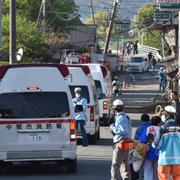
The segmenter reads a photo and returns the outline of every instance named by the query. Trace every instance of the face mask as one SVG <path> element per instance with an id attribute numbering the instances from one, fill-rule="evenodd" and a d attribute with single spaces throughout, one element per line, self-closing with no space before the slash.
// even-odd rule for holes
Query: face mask
<path id="1" fill-rule="evenodd" d="M 80 98 L 82 96 L 78 93 L 75 93 L 76 98 Z"/>
<path id="2" fill-rule="evenodd" d="M 166 119 L 165 115 L 162 115 L 161 118 L 162 122 L 165 122 L 166 120 Z"/>

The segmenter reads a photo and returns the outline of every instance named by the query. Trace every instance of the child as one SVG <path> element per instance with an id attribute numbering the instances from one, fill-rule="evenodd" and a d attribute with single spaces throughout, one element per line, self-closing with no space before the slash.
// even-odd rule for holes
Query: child
<path id="1" fill-rule="evenodd" d="M 141 123 L 139 127 L 137 129 L 135 133 L 134 139 L 138 141 L 139 141 L 139 139 L 143 133 L 151 124 L 150 123 L 150 116 L 147 114 L 142 114 L 141 117 Z M 141 169 L 140 172 L 135 172 L 131 164 L 130 168 L 131 166 L 131 171 L 133 179 L 134 180 L 140 179 L 139 178 L 139 174 L 141 177 L 142 171 Z"/>
<path id="2" fill-rule="evenodd" d="M 160 133 L 159 132 L 159 126 L 161 122 L 161 118 L 158 116 L 153 116 L 151 119 L 151 126 L 148 127 L 147 130 L 144 131 L 140 138 L 140 142 L 145 143 L 149 145 L 149 151 L 147 152 L 144 164 L 144 179 L 153 180 L 158 180 L 157 169 L 158 157 L 158 153 L 159 153 L 157 148 L 152 147 L 152 143 L 158 138 L 159 138 Z"/>
<path id="3" fill-rule="evenodd" d="M 135 133 L 135 137 L 134 138 L 135 140 L 139 140 L 139 139 L 141 135 L 147 128 L 148 127 L 150 126 L 150 118 L 148 114 L 142 114 L 141 117 L 141 123 L 139 127 L 137 129 Z"/>

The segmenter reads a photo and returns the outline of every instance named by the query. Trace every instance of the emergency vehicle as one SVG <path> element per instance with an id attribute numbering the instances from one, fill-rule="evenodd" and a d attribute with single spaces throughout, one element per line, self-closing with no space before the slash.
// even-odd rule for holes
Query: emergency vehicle
<path id="1" fill-rule="evenodd" d="M 72 95 L 72 97 L 75 97 L 74 90 L 76 87 L 80 87 L 82 91 L 82 96 L 86 98 L 88 103 L 88 108 L 86 112 L 86 116 L 87 118 L 85 127 L 87 135 L 88 135 L 89 143 L 94 144 L 96 144 L 98 139 L 100 138 L 99 116 L 98 99 L 97 93 L 94 81 L 91 75 L 90 76 L 90 71 L 88 67 L 89 66 L 79 65 L 66 65 L 68 66 L 71 78 L 70 82 L 69 80 L 69 85 Z"/>
<path id="2" fill-rule="evenodd" d="M 56 162 L 59 164 L 62 160 L 67 163 L 69 172 L 75 172 L 77 163 L 76 156 L 76 132 L 74 116 L 74 112 L 72 104 L 72 97 L 66 79 L 69 74 L 68 68 L 64 65 L 48 64 L 22 64 L 20 65 L 15 65 L 1 66 L 0 69 L 0 145 L 0 169 L 1 171 L 6 164 L 14 164 L 14 162 L 31 162 L 36 161 L 40 162 L 45 161 L 49 162 L 50 161 Z"/>
<path id="3" fill-rule="evenodd" d="M 109 71 L 104 65 L 98 64 L 86 64 L 89 68 L 92 76 L 95 82 L 96 87 L 98 94 L 99 113 L 99 118 L 101 123 L 105 125 L 108 125 L 109 123 L 109 119 L 111 116 L 113 112 L 112 113 L 111 105 L 112 91 L 111 76 Z"/>

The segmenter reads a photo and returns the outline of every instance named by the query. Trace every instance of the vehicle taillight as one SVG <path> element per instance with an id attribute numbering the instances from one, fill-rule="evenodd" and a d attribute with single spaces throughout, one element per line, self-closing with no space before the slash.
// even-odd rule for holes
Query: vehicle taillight
<path id="1" fill-rule="evenodd" d="M 104 79 L 107 75 L 107 70 L 105 66 L 101 65 L 101 69 Z"/>
<path id="2" fill-rule="evenodd" d="M 70 120 L 70 141 L 76 141 L 76 121 L 74 120 Z"/>
<path id="3" fill-rule="evenodd" d="M 94 106 L 90 106 L 90 121 L 94 121 Z"/>
<path id="4" fill-rule="evenodd" d="M 108 109 L 108 105 L 107 101 L 103 101 L 103 109 L 106 110 Z"/>
<path id="5" fill-rule="evenodd" d="M 9 67 L 10 66 L 1 66 L 0 69 L 0 79 L 2 79 Z"/>

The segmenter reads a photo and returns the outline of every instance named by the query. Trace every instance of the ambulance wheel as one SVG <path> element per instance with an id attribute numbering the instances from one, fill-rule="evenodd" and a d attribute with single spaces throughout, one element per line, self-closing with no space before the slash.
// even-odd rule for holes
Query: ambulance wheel
<path id="1" fill-rule="evenodd" d="M 69 160 L 68 163 L 68 172 L 72 173 L 76 173 L 77 169 L 77 159 L 73 160 Z"/>
<path id="2" fill-rule="evenodd" d="M 100 140 L 100 128 L 99 126 L 97 133 L 97 140 Z"/>
<path id="3" fill-rule="evenodd" d="M 97 144 L 97 139 L 98 139 L 97 135 L 97 131 L 94 135 L 88 135 L 89 143 L 92 144 Z"/>
<path id="4" fill-rule="evenodd" d="M 7 168 L 7 164 L 3 163 L 5 162 L 0 162 L 0 175 L 6 174 L 5 173 Z"/>

